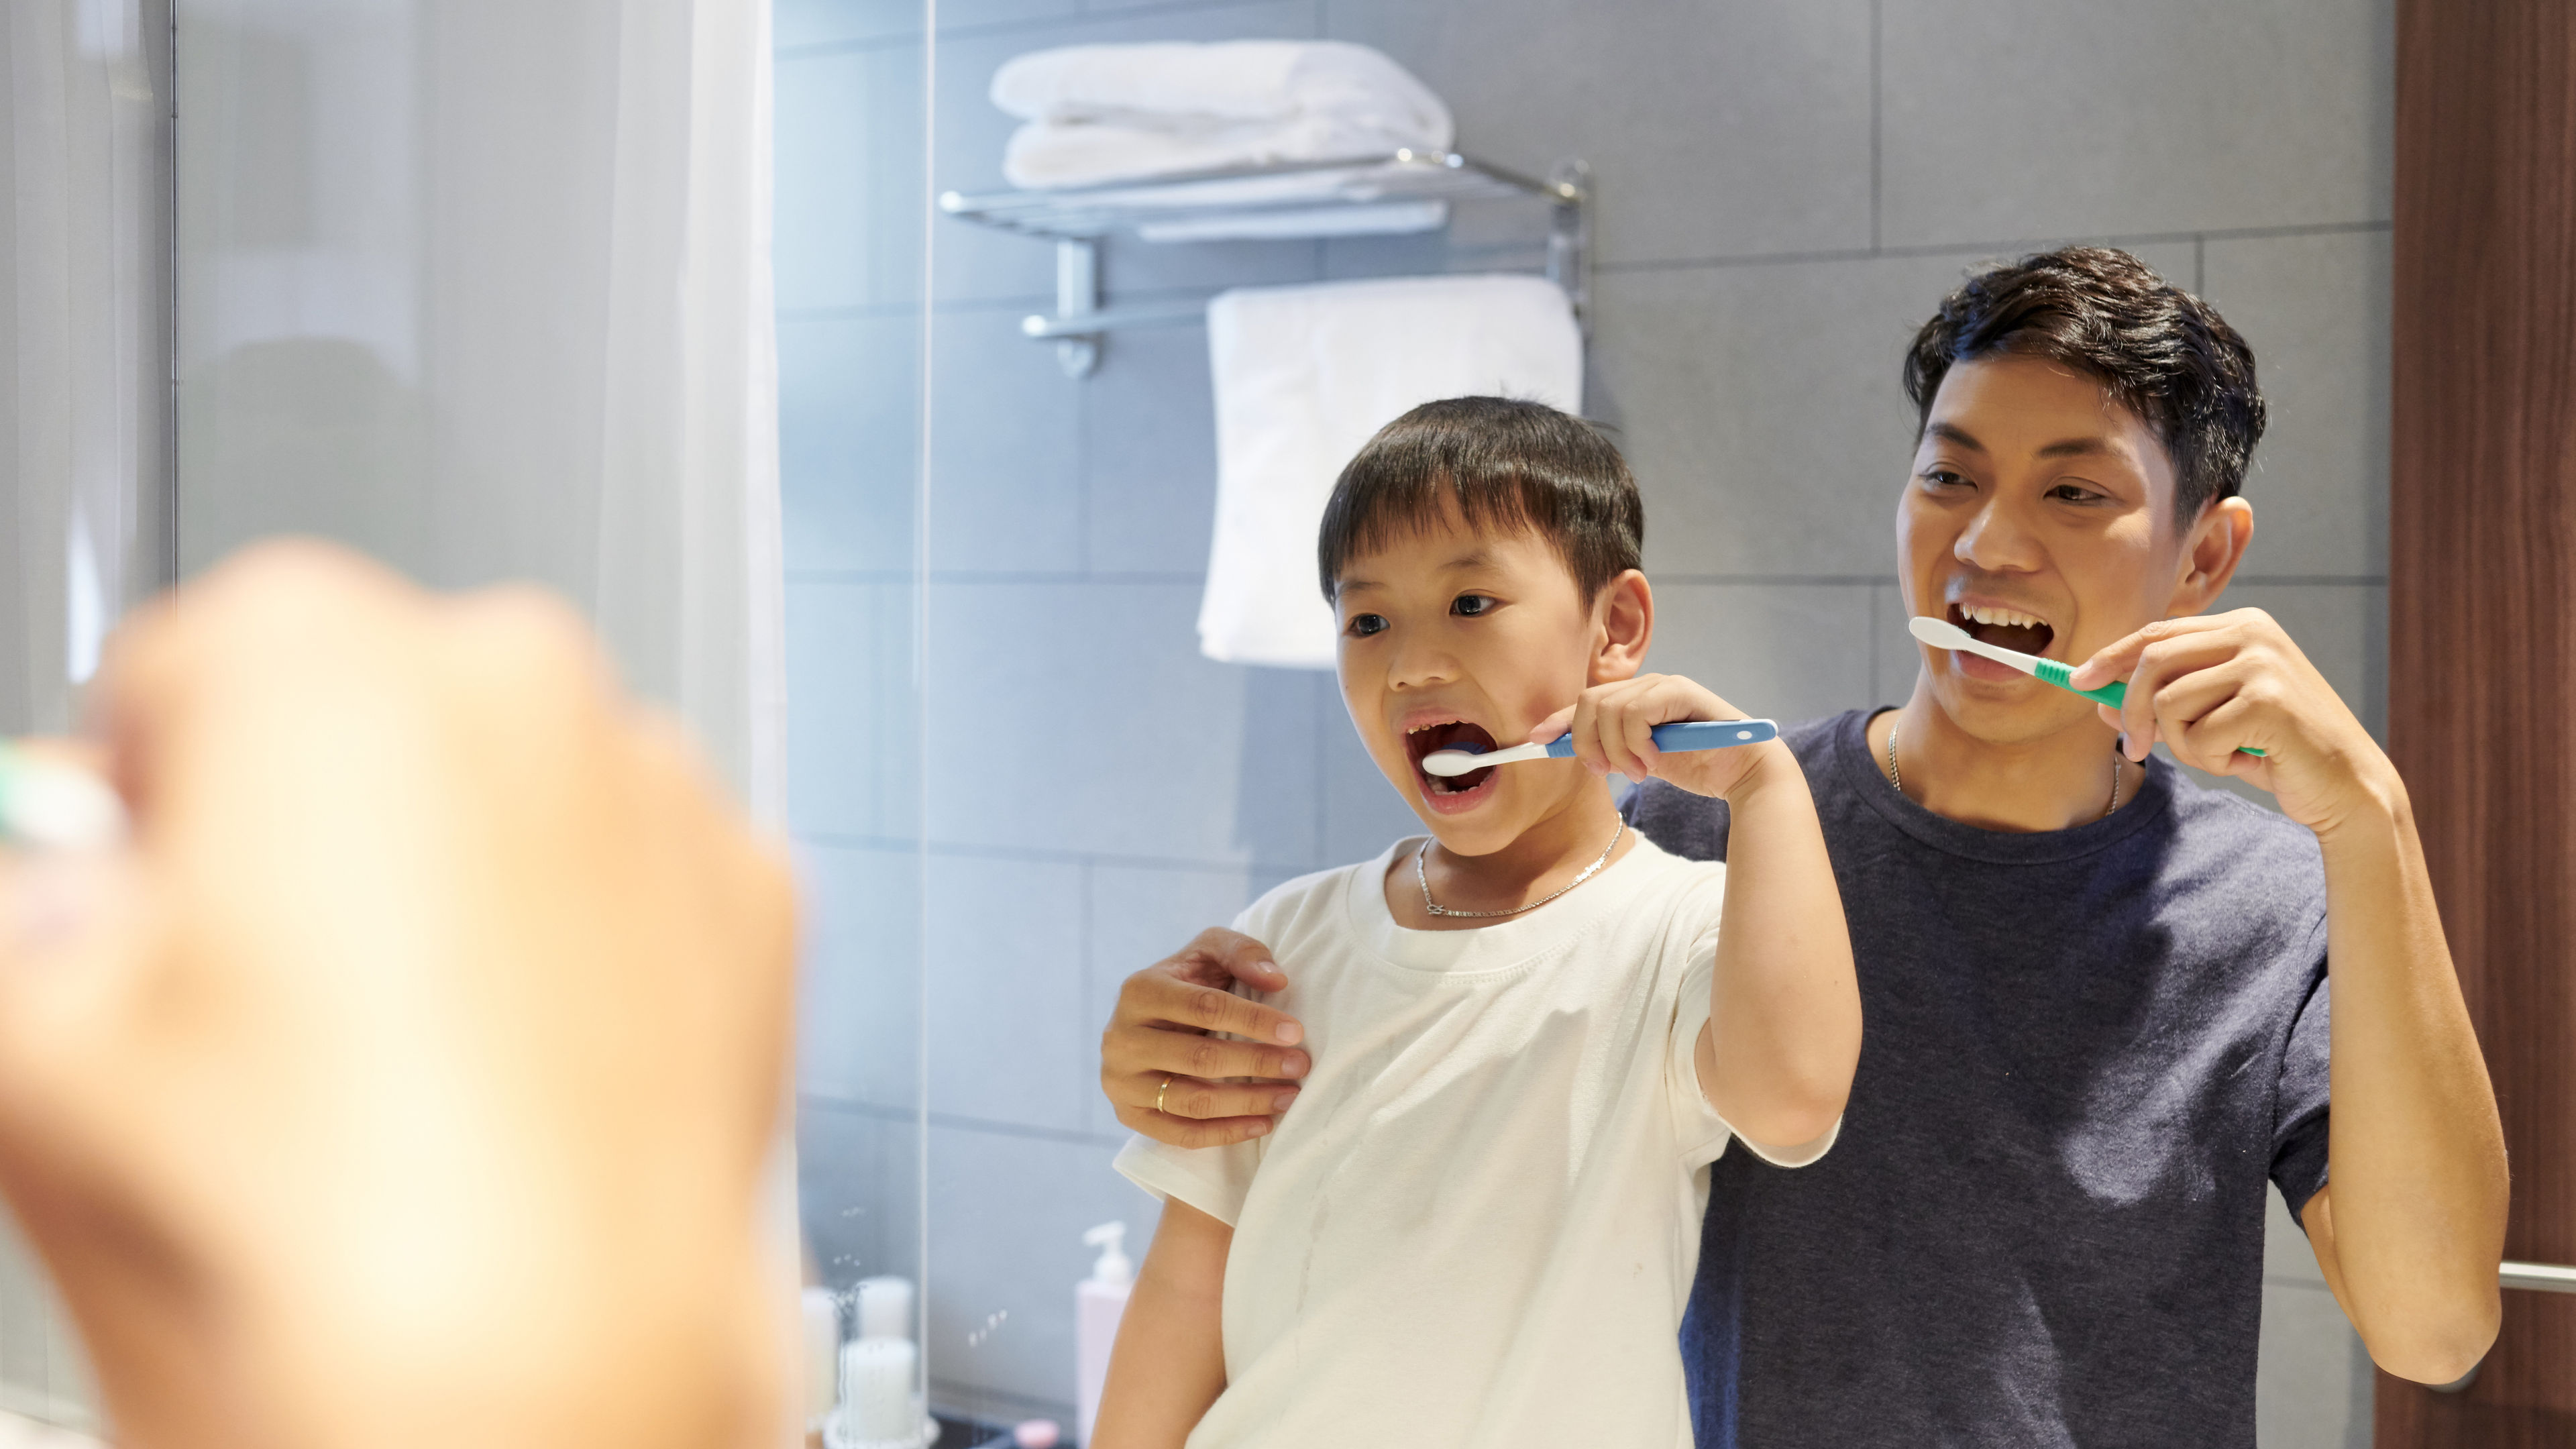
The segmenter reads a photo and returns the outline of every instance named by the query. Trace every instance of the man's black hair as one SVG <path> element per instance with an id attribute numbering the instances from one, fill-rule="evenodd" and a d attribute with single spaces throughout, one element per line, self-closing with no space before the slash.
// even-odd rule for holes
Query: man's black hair
<path id="1" fill-rule="evenodd" d="M 1348 561 L 1438 520 L 1451 504 L 1469 528 L 1496 531 L 1532 530 L 1557 549 L 1586 601 L 1623 571 L 1640 566 L 1644 509 L 1634 479 L 1616 448 L 1588 422 L 1540 402 L 1473 395 L 1420 405 L 1382 428 L 1342 470 L 1325 510 L 1318 545 L 1321 586 L 1328 602 Z"/>
<path id="2" fill-rule="evenodd" d="M 1951 294 L 1918 333 L 1904 365 L 1905 390 L 1918 409 L 1918 438 L 1942 380 L 1952 364 L 2001 355 L 2037 356 L 2065 363 L 2100 379 L 2113 399 L 2146 421 L 2175 465 L 2177 516 L 2187 528 L 2211 501 L 2236 495 L 2268 418 L 2251 351 L 2240 335 L 2206 302 L 2165 282 L 2135 256 L 2113 248 L 2071 247 L 2033 255 L 1977 273 Z"/>

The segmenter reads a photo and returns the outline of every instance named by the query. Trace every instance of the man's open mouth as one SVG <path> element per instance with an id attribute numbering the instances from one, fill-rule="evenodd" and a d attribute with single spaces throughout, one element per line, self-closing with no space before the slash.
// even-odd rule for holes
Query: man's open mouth
<path id="1" fill-rule="evenodd" d="M 1947 610 L 1948 621 L 1983 643 L 2035 656 L 2044 655 L 2054 638 L 2053 627 L 2035 615 L 1994 606 L 1951 603 Z"/>
<path id="2" fill-rule="evenodd" d="M 1470 794 L 1495 776 L 1494 767 L 1478 769 L 1461 775 L 1446 777 L 1432 775 L 1422 769 L 1423 758 L 1443 749 L 1460 749 L 1477 753 L 1490 752 L 1497 744 L 1486 729 L 1470 722 L 1456 720 L 1416 726 L 1407 732 L 1405 741 L 1411 763 L 1426 795 Z"/>

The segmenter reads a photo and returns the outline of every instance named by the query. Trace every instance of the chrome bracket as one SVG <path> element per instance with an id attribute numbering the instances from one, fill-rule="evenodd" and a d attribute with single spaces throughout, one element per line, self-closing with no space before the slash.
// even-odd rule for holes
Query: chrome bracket
<path id="1" fill-rule="evenodd" d="M 1055 326 L 1046 330 L 1055 338 L 1059 363 L 1067 378 L 1080 379 L 1090 376 L 1099 363 L 1105 337 L 1099 331 L 1071 332 L 1061 330 L 1064 325 L 1100 312 L 1099 247 L 1097 240 L 1066 238 L 1057 241 Z"/>
<path id="2" fill-rule="evenodd" d="M 1593 265 L 1592 222 L 1594 194 L 1591 170 L 1586 162 L 1575 158 L 1558 162 L 1551 170 L 1548 180 L 1553 208 L 1545 274 L 1566 292 L 1586 340 L 1591 334 Z"/>

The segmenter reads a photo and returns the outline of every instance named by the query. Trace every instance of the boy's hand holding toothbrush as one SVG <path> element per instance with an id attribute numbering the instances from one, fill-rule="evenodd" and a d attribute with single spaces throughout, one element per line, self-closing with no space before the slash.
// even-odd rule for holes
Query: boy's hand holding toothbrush
<path id="1" fill-rule="evenodd" d="M 1596 774 L 1618 773 L 1634 780 L 1658 777 L 1699 795 L 1731 798 L 1740 788 L 1773 777 L 1779 769 L 1798 770 L 1793 755 L 1775 738 L 1744 747 L 1658 750 L 1652 734 L 1656 726 L 1688 721 L 1730 721 L 1749 717 L 1697 682 L 1678 675 L 1643 674 L 1586 689 L 1574 703 L 1547 717 L 1527 736 L 1533 743 L 1569 738 L 1576 758 Z"/>

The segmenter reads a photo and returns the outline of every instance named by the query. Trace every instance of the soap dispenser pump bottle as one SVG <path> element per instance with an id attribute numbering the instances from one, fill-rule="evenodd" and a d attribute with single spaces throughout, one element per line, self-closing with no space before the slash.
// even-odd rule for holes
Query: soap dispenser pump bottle
<path id="1" fill-rule="evenodd" d="M 1089 1229 L 1083 1236 L 1084 1245 L 1100 1250 L 1089 1277 L 1076 1285 L 1076 1336 L 1078 1433 L 1081 1444 L 1090 1444 L 1117 1330 L 1133 1284 L 1135 1267 L 1122 1248 L 1126 1226 L 1123 1222 L 1108 1222 Z"/>

